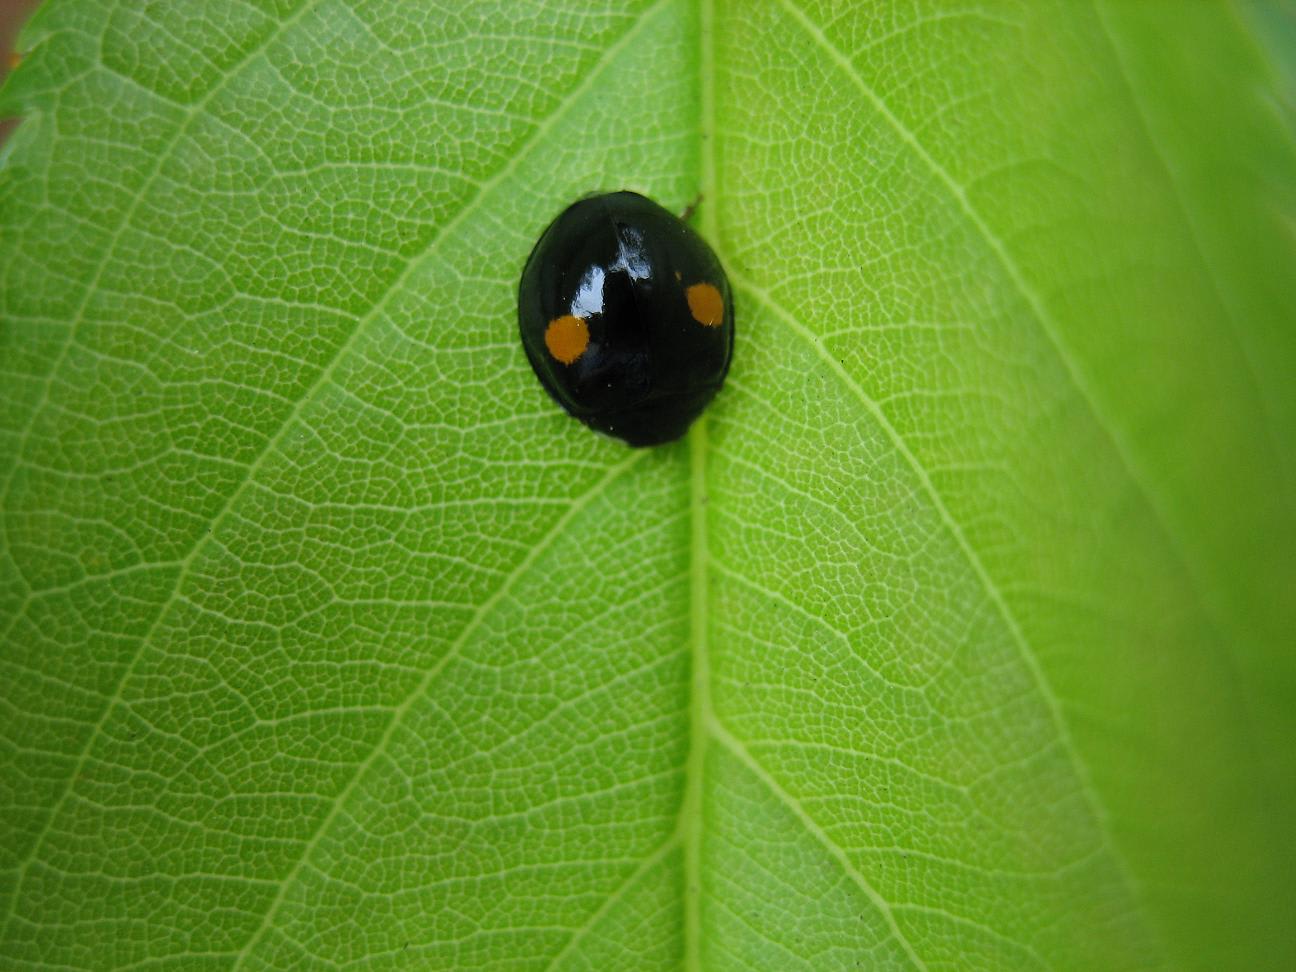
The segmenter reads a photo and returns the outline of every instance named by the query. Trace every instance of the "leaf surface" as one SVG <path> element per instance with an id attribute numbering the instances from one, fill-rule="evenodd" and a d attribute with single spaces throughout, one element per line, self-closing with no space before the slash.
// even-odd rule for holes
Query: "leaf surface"
<path id="1" fill-rule="evenodd" d="M 899 969 L 1285 968 L 1291 964 L 1296 754 L 1296 492 L 1296 160 L 1275 31 L 1222 5 L 895 3 L 862 9 L 807 0 L 418 6 L 342 0 L 147 5 L 51 0 L 30 26 L 0 107 L 24 115 L 0 169 L 0 633 L 0 954 L 12 968 Z M 558 412 L 533 377 L 515 335 L 515 284 L 533 240 L 559 209 L 584 191 L 626 187 L 682 211 L 700 192 L 699 221 L 734 282 L 740 336 L 727 388 L 685 442 L 645 452 L 596 437 Z"/>

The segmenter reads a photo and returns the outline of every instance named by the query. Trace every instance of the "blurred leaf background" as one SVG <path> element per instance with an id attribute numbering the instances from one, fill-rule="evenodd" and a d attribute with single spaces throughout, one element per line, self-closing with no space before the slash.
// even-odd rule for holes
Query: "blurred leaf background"
<path id="1" fill-rule="evenodd" d="M 4 968 L 943 969 L 1292 968 L 1296 716 L 1296 234 L 1291 3 L 733 2 L 394 4 L 363 0 L 118 3 L 48 0 L 22 34 L 0 113 L 21 116 L 0 168 L 0 947 Z M 686 442 L 642 453 L 590 434 L 548 402 L 515 340 L 515 284 L 534 237 L 577 194 L 625 186 L 681 210 L 701 192 L 698 222 L 733 275 L 741 330 L 729 385 Z"/>

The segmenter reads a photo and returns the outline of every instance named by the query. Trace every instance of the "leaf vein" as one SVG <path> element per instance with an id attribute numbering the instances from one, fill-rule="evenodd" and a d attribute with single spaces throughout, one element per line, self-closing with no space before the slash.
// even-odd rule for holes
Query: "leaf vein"
<path id="1" fill-rule="evenodd" d="M 472 635 L 510 591 L 514 585 L 561 535 L 574 518 L 600 495 L 623 473 L 644 457 L 644 452 L 636 451 L 606 472 L 590 489 L 575 499 L 563 514 L 474 613 L 455 640 L 436 663 L 430 667 L 413 691 L 395 708 L 383 733 L 366 758 L 358 764 L 344 787 L 330 803 L 330 808 L 308 839 L 303 842 L 302 851 L 291 871 L 278 884 L 278 890 L 262 920 L 234 961 L 232 972 L 237 971 L 272 924 L 286 897 L 287 891 L 301 873 L 309 857 L 376 760 L 385 753 L 391 739 L 416 700 L 424 695 L 438 676 L 465 646 Z"/>
<path id="2" fill-rule="evenodd" d="M 856 867 L 842 847 L 829 836 L 805 810 L 797 799 L 787 792 L 759 761 L 755 759 L 740 740 L 735 737 L 712 715 L 707 726 L 710 735 L 744 765 L 795 817 L 805 829 L 838 863 L 847 877 L 862 891 L 881 915 L 891 934 L 916 970 L 926 972 L 927 966 L 916 952 L 896 921 L 891 904 L 881 895 L 863 873 Z"/>
<path id="3" fill-rule="evenodd" d="M 174 583 L 117 682 L 99 720 L 94 724 L 61 792 L 17 871 L 18 875 L 0 927 L 0 941 L 16 912 L 24 879 L 67 800 L 95 742 L 122 698 L 122 693 L 199 553 L 204 549 L 203 538 L 214 541 L 217 528 L 249 484 L 253 482 L 267 456 L 272 455 L 307 403 L 323 388 L 363 330 L 424 260 L 481 202 L 492 188 L 504 180 L 582 93 L 588 89 L 616 55 L 667 1 L 659 0 L 630 25 L 618 40 L 611 44 L 589 72 L 566 94 L 546 117 L 541 120 L 511 158 L 447 221 L 419 254 L 414 255 L 370 309 L 355 325 L 321 372 L 248 467 L 247 474 L 214 515 L 209 531 L 198 531 L 188 554 L 178 563 Z M 135 204 L 128 208 L 91 281 L 75 320 L 79 321 L 123 231 L 138 203 L 162 168 L 164 157 L 177 145 L 187 125 L 237 71 L 237 67 L 195 105 L 135 198 Z M 36 415 L 45 402 L 56 371 L 75 339 L 75 322 L 47 379 L 14 455 L 20 455 L 36 422 Z M 309 0 L 241 61 L 238 68 L 250 62 L 303 17 L 316 0 Z M 18 465 L 16 461 L 6 482 L 3 496 L 6 501 Z"/>
<path id="4" fill-rule="evenodd" d="M 730 270 L 730 276 L 737 279 L 742 289 L 772 313 L 790 330 L 806 342 L 879 425 L 915 475 L 928 498 L 1002 620 L 1044 703 L 1100 837 L 1120 878 L 1134 902 L 1142 903 L 1134 878 L 1111 833 L 1105 812 L 1064 719 L 1060 702 L 1005 598 L 944 501 L 927 471 L 883 411 L 835 357 L 828 353 L 814 335 L 766 292 Z"/>
<path id="5" fill-rule="evenodd" d="M 790 0 L 778 0 L 780 5 L 844 73 L 869 104 L 946 189 L 964 216 L 984 241 L 1005 272 L 1010 282 L 1024 300 L 1078 395 L 1112 446 L 1113 450 L 1173 552 L 1191 576 L 1195 574 L 1183 540 L 1172 527 L 1172 522 L 1149 486 L 1146 474 L 1134 461 L 1133 452 L 1113 422 L 1099 406 L 1097 396 L 1061 335 L 1061 329 L 1038 293 L 1031 285 L 1001 239 L 992 230 L 972 204 L 965 189 L 926 149 L 911 130 L 894 114 L 886 103 L 866 82 L 850 57 L 840 50 L 808 16 Z"/>

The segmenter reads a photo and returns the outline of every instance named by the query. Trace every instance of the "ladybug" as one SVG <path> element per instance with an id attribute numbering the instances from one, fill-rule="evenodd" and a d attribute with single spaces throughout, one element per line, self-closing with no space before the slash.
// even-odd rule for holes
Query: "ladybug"
<path id="1" fill-rule="evenodd" d="M 733 301 L 727 277 L 711 247 L 682 219 L 637 192 L 621 191 L 584 197 L 568 207 L 545 229 L 527 260 L 519 285 L 519 325 L 524 349 L 541 384 L 568 413 L 593 428 L 639 448 L 680 438 L 720 389 L 729 367 L 734 341 Z"/>

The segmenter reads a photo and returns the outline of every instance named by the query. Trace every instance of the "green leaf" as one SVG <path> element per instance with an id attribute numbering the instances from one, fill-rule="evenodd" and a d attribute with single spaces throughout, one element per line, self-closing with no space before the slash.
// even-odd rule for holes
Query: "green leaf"
<path id="1" fill-rule="evenodd" d="M 736 2 L 393 4 L 373 0 L 49 1 L 28 29 L 0 110 L 24 115 L 0 171 L 0 965 L 21 968 L 946 969 L 1290 968 L 1296 820 L 1296 160 L 1276 20 L 1210 4 Z M 562 416 L 532 376 L 515 334 L 515 282 L 539 230 L 579 193 L 626 186 L 681 210 L 701 192 L 700 222 L 734 281 L 740 337 L 728 386 L 685 443 L 634 452 Z"/>

